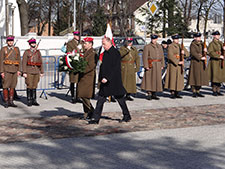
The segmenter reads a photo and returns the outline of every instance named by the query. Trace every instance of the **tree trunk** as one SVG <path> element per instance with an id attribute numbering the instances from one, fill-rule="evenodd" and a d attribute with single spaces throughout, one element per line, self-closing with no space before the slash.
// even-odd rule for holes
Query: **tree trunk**
<path id="1" fill-rule="evenodd" d="M 51 20 L 52 6 L 52 0 L 49 0 L 49 10 L 48 23 L 48 36 L 51 36 Z"/>
<path id="2" fill-rule="evenodd" d="M 27 4 L 25 0 L 16 0 L 17 4 L 18 4 L 20 16 L 21 30 L 21 35 L 23 36 L 27 34 L 28 32 L 28 9 Z"/>
<path id="3" fill-rule="evenodd" d="M 201 1 L 200 6 L 198 10 L 197 19 L 197 25 L 196 26 L 197 32 L 200 32 L 200 27 L 199 29 L 200 25 L 200 18 L 201 20 L 200 15 L 202 9 L 203 1 L 202 3 Z"/>

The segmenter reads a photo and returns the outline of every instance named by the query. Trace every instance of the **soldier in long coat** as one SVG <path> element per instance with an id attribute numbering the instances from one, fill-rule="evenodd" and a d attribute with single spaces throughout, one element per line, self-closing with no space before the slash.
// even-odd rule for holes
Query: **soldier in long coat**
<path id="1" fill-rule="evenodd" d="M 1 73 L 3 89 L 4 105 L 5 108 L 8 108 L 8 106 L 15 107 L 17 107 L 14 103 L 13 101 L 15 89 L 17 84 L 17 79 L 20 74 L 20 61 L 21 63 L 20 51 L 18 47 L 14 47 L 14 36 L 10 35 L 9 35 L 6 40 L 7 40 L 7 46 L 6 46 L 1 49 L 0 56 L 0 73 Z"/>
<path id="2" fill-rule="evenodd" d="M 69 52 L 73 52 L 74 50 L 78 52 L 80 52 L 82 49 L 82 45 L 80 43 L 80 33 L 79 31 L 75 31 L 73 32 L 74 38 L 67 43 L 67 50 L 66 48 L 67 53 Z M 77 96 L 77 92 L 75 92 L 74 88 L 75 86 L 75 82 L 77 85 L 78 81 L 78 73 L 69 73 L 70 88 L 71 96 L 72 97 L 71 102 L 74 103 L 79 102 L 79 100 Z M 74 94 L 76 93 L 76 95 Z"/>
<path id="3" fill-rule="evenodd" d="M 36 99 L 37 98 L 36 94 L 37 92 L 36 90 L 38 86 L 38 84 L 40 80 L 40 75 L 41 77 L 44 75 L 44 71 L 42 57 L 40 52 L 41 51 L 37 49 L 36 40 L 37 39 L 32 38 L 28 40 L 29 46 L 30 44 L 30 49 L 28 49 L 24 52 L 22 62 L 22 67 L 23 75 L 25 78 L 25 82 L 27 86 L 27 105 L 30 106 L 34 105 L 35 106 L 39 106 L 39 104 Z"/>
<path id="4" fill-rule="evenodd" d="M 126 99 L 130 101 L 133 101 L 133 98 L 131 97 L 131 93 L 134 94 L 136 93 L 136 71 L 137 73 L 140 67 L 140 57 L 139 57 L 137 49 L 133 46 L 133 39 L 131 38 L 127 38 L 125 45 L 120 48 L 120 53 L 122 58 L 121 61 L 121 72 L 123 85 L 127 92 Z"/>
<path id="5" fill-rule="evenodd" d="M 224 59 L 223 52 L 225 51 L 225 47 L 223 47 L 223 43 L 219 40 L 220 36 L 220 35 L 219 31 L 217 31 L 212 33 L 213 37 L 214 37 L 212 42 L 209 44 L 208 49 L 208 53 L 210 57 L 208 68 L 209 77 L 212 87 L 214 97 L 215 96 L 220 96 L 224 95 L 220 92 L 220 87 L 222 82 L 225 82 L 225 74 Z"/>
<path id="6" fill-rule="evenodd" d="M 207 59 L 205 55 L 204 57 L 204 52 L 207 53 L 207 48 L 204 49 L 204 44 L 201 40 L 201 33 L 195 33 L 194 35 L 194 39 L 191 44 L 190 47 L 190 51 L 191 61 L 189 75 L 189 85 L 191 85 L 193 93 L 193 95 L 192 95 L 194 98 L 199 97 L 203 97 L 205 96 L 200 93 L 201 86 L 206 85 L 208 86 L 209 82 L 208 78 L 207 65 Z"/>
<path id="7" fill-rule="evenodd" d="M 123 120 L 122 118 L 121 122 L 128 122 L 132 119 L 131 118 L 124 96 L 126 92 L 125 88 L 123 87 L 121 75 L 121 56 L 119 52 L 112 44 L 112 42 L 110 38 L 106 37 L 104 37 L 102 41 L 102 45 L 105 49 L 103 58 L 102 63 L 100 67 L 99 77 L 100 83 L 101 81 L 98 100 L 96 104 L 96 107 L 93 114 L 93 119 L 88 123 L 91 124 L 98 124 L 101 116 L 104 104 L 106 101 L 106 97 L 111 96 L 115 96 L 115 98 L 118 102 L 122 110 L 123 116 Z"/>
<path id="8" fill-rule="evenodd" d="M 84 73 L 80 73 L 79 76 L 77 94 L 78 92 L 78 97 L 82 99 L 83 105 L 84 115 L 84 119 L 90 119 L 94 110 L 94 109 L 90 101 L 93 95 L 95 83 L 95 74 L 96 62 L 95 60 L 96 54 L 93 48 L 93 38 L 87 37 L 88 38 L 84 38 L 84 48 L 85 50 L 84 57 L 88 63 L 87 65 Z"/>
<path id="9" fill-rule="evenodd" d="M 183 90 L 184 86 L 184 71 L 182 70 L 184 65 L 184 61 L 181 58 L 181 54 L 185 55 L 183 56 L 188 58 L 189 54 L 185 47 L 184 48 L 182 51 L 181 46 L 179 43 L 179 35 L 172 35 L 173 43 L 169 45 L 168 52 L 168 62 L 166 78 L 165 83 L 165 89 L 169 89 L 171 92 L 171 98 L 173 99 L 178 98 L 182 98 L 182 96 L 180 96 L 179 92 Z"/>
<path id="10" fill-rule="evenodd" d="M 151 43 L 147 45 L 144 47 L 143 56 L 143 63 L 145 70 L 144 76 L 141 85 L 141 89 L 146 90 L 148 94 L 147 99 L 149 100 L 154 99 L 159 100 L 159 97 L 157 97 L 156 92 L 162 92 L 162 70 L 164 66 L 164 55 L 163 50 L 161 45 L 157 43 L 158 37 L 157 35 L 152 35 L 151 38 Z"/>

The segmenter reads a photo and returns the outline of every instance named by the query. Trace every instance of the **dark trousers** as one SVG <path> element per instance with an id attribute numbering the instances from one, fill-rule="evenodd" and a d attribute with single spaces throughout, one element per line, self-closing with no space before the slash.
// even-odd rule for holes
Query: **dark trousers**
<path id="1" fill-rule="evenodd" d="M 94 120 L 98 121 L 100 119 L 102 112 L 104 104 L 106 101 L 106 97 L 100 96 L 99 97 L 97 101 L 96 106 L 96 107 L 94 111 L 93 116 Z M 126 118 L 130 117 L 130 114 L 128 108 L 126 104 L 125 99 L 123 96 L 114 96 L 115 98 L 118 102 L 122 110 L 122 111 L 124 118 Z"/>

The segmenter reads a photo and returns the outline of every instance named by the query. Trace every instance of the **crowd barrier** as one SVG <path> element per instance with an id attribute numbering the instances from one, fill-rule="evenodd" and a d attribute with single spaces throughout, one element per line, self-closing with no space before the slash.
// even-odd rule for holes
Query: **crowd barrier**
<path id="1" fill-rule="evenodd" d="M 52 90 L 56 88 L 56 84 L 55 86 L 56 80 L 56 66 L 57 62 L 56 61 L 56 57 L 54 56 L 42 56 L 43 63 L 44 69 L 44 76 L 42 77 L 40 77 L 40 82 L 39 82 L 37 90 L 41 90 L 42 92 L 40 96 L 41 98 L 44 95 L 47 100 L 47 96 L 45 92 L 47 90 Z M 25 91 L 26 89 L 25 78 L 23 76 L 19 76 L 18 79 L 18 81 L 16 89 L 18 91 Z"/>

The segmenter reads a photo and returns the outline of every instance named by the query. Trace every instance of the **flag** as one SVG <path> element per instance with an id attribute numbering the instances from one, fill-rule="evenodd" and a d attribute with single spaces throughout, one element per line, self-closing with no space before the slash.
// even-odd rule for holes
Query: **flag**
<path id="1" fill-rule="evenodd" d="M 109 23 L 108 22 L 106 32 L 104 36 L 105 37 L 107 37 L 111 39 L 112 41 L 113 46 L 115 46 L 115 45 L 114 41 L 111 27 Z M 103 56 L 104 51 L 105 51 L 103 47 L 102 46 L 99 58 L 99 61 L 102 62 Z"/>

